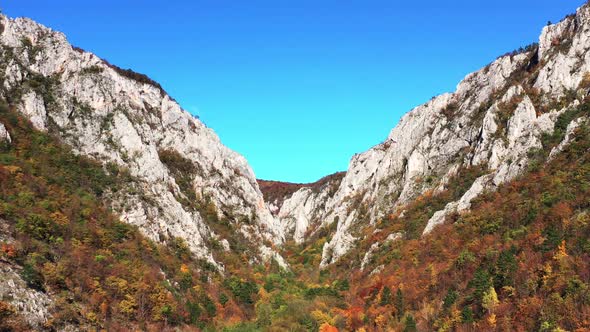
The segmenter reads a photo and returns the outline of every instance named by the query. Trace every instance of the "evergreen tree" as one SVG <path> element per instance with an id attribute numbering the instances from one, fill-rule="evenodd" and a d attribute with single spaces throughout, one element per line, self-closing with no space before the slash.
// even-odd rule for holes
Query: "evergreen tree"
<path id="1" fill-rule="evenodd" d="M 480 268 L 475 273 L 473 279 L 469 283 L 469 287 L 474 288 L 473 295 L 473 299 L 477 304 L 482 303 L 483 297 L 485 293 L 489 291 L 490 287 L 493 287 L 492 279 L 490 274 L 487 270 Z"/>
<path id="2" fill-rule="evenodd" d="M 458 297 L 458 293 L 454 290 L 450 289 L 447 294 L 443 300 L 443 307 L 445 310 L 448 309 L 454 304 Z"/>
<path id="3" fill-rule="evenodd" d="M 402 319 L 400 318 L 403 317 L 404 313 L 404 301 L 403 294 L 401 288 L 398 288 L 398 289 L 396 293 L 395 301 L 394 303 L 398 319 Z"/>
<path id="4" fill-rule="evenodd" d="M 407 315 L 405 321 L 404 332 L 416 332 L 417 330 L 416 322 L 413 316 L 411 315 Z"/>
<path id="5" fill-rule="evenodd" d="M 461 318 L 463 323 L 470 323 L 474 322 L 473 312 L 471 308 L 472 307 L 467 306 L 463 308 L 461 312 Z"/>
<path id="6" fill-rule="evenodd" d="M 497 262 L 494 268 L 494 286 L 500 289 L 505 286 L 514 286 L 514 275 L 518 268 L 516 257 L 516 248 L 512 247 L 511 249 L 504 251 L 500 254 Z"/>
<path id="7" fill-rule="evenodd" d="M 389 304 L 391 304 L 391 300 L 392 294 L 390 288 L 386 286 L 384 286 L 381 293 L 380 304 L 381 306 L 385 306 Z"/>

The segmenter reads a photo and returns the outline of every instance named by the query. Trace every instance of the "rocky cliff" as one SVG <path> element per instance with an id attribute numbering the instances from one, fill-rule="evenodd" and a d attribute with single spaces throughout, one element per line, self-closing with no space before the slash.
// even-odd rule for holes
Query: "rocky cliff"
<path id="1" fill-rule="evenodd" d="M 216 264 L 208 246 L 212 238 L 227 244 L 214 230 L 210 220 L 226 219 L 239 232 L 259 248 L 250 256 L 254 262 L 274 255 L 269 245 L 282 243 L 283 235 L 281 227 L 265 205 L 252 170 L 244 158 L 222 144 L 216 134 L 199 120 L 184 110 L 157 84 L 144 75 L 116 67 L 90 53 L 70 45 L 63 34 L 52 30 L 26 18 L 11 19 L 0 16 L 0 95 L 29 119 L 36 128 L 58 136 L 78 153 L 100 160 L 110 172 L 128 171 L 130 180 L 121 191 L 111 193 L 111 205 L 124 221 L 136 225 L 151 239 L 162 242 L 175 238 L 184 239 L 194 254 Z M 0 124 L 0 138 L 11 140 L 1 123 Z M 204 211 L 215 214 L 217 218 L 204 218 Z"/>
<path id="2" fill-rule="evenodd" d="M 296 231 L 295 241 L 304 241 L 301 235 L 316 229 L 305 229 L 310 225 L 337 223 L 336 232 L 323 249 L 322 265 L 330 264 L 348 251 L 360 237 L 358 230 L 375 223 L 392 213 L 403 213 L 403 206 L 424 193 L 434 193 L 444 190 L 451 178 L 465 169 L 478 168 L 483 170 L 458 200 L 449 202 L 443 210 L 436 211 L 420 231 L 428 234 L 450 214 L 468 209 L 472 200 L 480 194 L 516 177 L 530 165 L 532 153 L 544 147 L 543 138 L 552 133 L 557 119 L 588 93 L 590 62 L 590 8 L 586 5 L 559 23 L 544 27 L 538 43 L 500 57 L 485 68 L 469 75 L 459 83 L 455 92 L 441 95 L 407 113 L 392 131 L 384 142 L 352 158 L 347 172 L 335 193 L 328 195 L 325 190 L 311 195 L 305 187 L 283 202 L 278 215 L 282 220 L 291 221 L 300 226 Z"/>
<path id="3" fill-rule="evenodd" d="M 319 214 L 325 207 L 325 202 L 333 196 L 338 188 L 345 174 L 344 172 L 339 172 L 327 176 L 313 183 L 307 184 L 300 184 L 284 183 L 273 181 L 267 181 L 259 180 L 260 185 L 270 210 L 279 221 L 285 235 L 287 239 L 293 239 L 296 243 L 300 243 L 322 223 L 318 224 Z"/>

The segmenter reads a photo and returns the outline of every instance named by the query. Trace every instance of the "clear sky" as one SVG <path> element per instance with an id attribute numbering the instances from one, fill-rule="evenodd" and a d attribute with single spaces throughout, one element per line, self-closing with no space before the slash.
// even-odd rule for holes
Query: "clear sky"
<path id="1" fill-rule="evenodd" d="M 403 114 L 437 94 L 454 90 L 457 83 L 467 74 L 485 65 L 504 53 L 536 41 L 542 28 L 549 20 L 556 22 L 582 4 L 582 0 L 406 1 L 340 0 L 206 0 L 172 0 L 162 1 L 140 0 L 3 0 L 0 6 L 8 16 L 27 16 L 66 34 L 71 43 L 96 54 L 121 67 L 144 73 L 156 80 L 187 110 L 198 116 L 218 133 L 224 143 L 247 158 L 259 178 L 298 182 L 312 182 L 327 174 L 346 169 L 353 154 L 364 151 L 384 140 Z"/>

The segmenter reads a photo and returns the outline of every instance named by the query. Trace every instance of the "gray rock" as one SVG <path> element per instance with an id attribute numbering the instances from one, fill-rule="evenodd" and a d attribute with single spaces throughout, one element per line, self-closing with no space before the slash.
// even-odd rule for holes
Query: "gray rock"
<path id="1" fill-rule="evenodd" d="M 4 141 L 8 143 L 11 143 L 11 137 L 6 128 L 4 125 L 5 124 L 0 123 L 0 141 Z"/>

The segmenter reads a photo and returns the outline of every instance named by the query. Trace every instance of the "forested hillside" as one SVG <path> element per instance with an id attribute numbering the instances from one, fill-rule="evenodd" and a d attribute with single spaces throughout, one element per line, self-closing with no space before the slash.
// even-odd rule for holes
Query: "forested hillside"
<path id="1" fill-rule="evenodd" d="M 257 295 L 258 286 L 250 280 L 254 273 L 242 256 L 233 257 L 236 265 L 231 265 L 230 254 L 218 258 L 226 260 L 230 271 L 223 274 L 207 261 L 194 259 L 186 243 L 180 238 L 173 239 L 164 246 L 147 239 L 134 226 L 121 222 L 108 206 L 109 198 L 133 178 L 128 171 L 113 164 L 104 167 L 89 158 L 78 156 L 52 136 L 34 129 L 28 120 L 17 113 L 12 106 L 3 101 L 0 107 L 0 123 L 4 124 L 10 135 L 10 142 L 2 141 L 0 149 L 0 268 L 4 271 L 3 278 L 14 277 L 13 283 L 19 284 L 20 279 L 32 290 L 32 294 L 47 300 L 35 303 L 32 298 L 0 299 L 0 327 L 10 330 L 25 331 L 30 328 L 54 330 L 71 329 L 106 329 L 110 331 L 124 331 L 139 328 L 156 331 L 166 327 L 183 326 L 188 330 L 196 330 L 213 324 L 217 317 L 225 324 L 227 318 L 238 320 L 249 319 L 253 310 L 252 304 Z M 36 312 L 48 309 L 51 319 L 38 325 L 28 326 L 27 321 L 43 321 Z M 12 293 L 11 289 L 2 289 L 4 293 Z M 9 300 L 16 300 L 17 305 L 11 305 Z M 0 287 L 9 287 L 2 280 Z"/>

